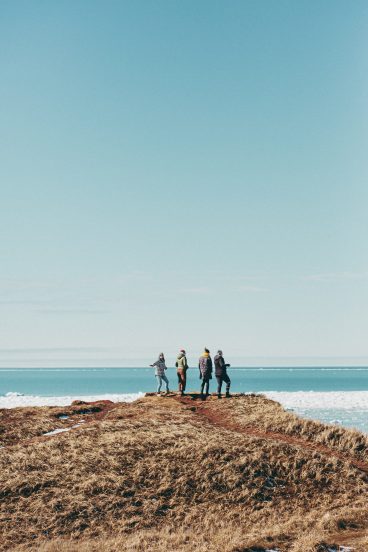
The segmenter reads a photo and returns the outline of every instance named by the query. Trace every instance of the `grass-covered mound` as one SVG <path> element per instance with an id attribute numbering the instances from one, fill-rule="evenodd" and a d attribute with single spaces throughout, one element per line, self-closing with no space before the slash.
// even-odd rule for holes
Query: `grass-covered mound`
<path id="1" fill-rule="evenodd" d="M 259 396 L 238 396 L 221 401 L 211 397 L 205 402 L 171 395 L 167 397 L 150 396 L 131 404 L 76 405 L 66 408 L 38 408 L 3 410 L 0 416 L 1 461 L 0 510 L 0 549 L 13 551 L 74 552 L 138 550 L 145 551 L 245 551 L 274 549 L 293 552 L 324 551 L 339 545 L 351 546 L 354 552 L 366 552 L 368 548 L 368 439 L 360 433 L 304 420 L 284 411 L 279 404 Z M 49 436 L 42 435 L 52 429 L 76 426 L 83 419 L 84 423 L 67 432 Z"/>

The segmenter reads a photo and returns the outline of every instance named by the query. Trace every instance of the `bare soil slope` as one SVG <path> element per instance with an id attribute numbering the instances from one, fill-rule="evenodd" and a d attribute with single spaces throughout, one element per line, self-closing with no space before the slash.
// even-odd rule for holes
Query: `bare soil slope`
<path id="1" fill-rule="evenodd" d="M 132 404 L 95 403 L 91 405 L 76 404 L 67 408 L 32 408 L 0 411 L 0 480 L 0 512 L 1 550 L 39 550 L 45 552 L 68 552 L 140 550 L 151 551 L 231 551 L 245 552 L 277 549 L 283 552 L 321 552 L 339 545 L 350 546 L 356 552 L 368 552 L 368 438 L 360 433 L 301 419 L 283 410 L 280 405 L 261 396 L 237 396 L 223 401 L 213 397 L 201 402 L 196 395 L 181 398 L 173 394 L 166 397 L 149 396 Z M 52 429 L 71 429 L 48 437 L 43 435 Z"/>

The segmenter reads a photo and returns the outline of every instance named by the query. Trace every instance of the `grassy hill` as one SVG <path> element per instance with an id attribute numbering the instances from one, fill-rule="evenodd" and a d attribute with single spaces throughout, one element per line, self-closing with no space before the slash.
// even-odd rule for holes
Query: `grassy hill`
<path id="1" fill-rule="evenodd" d="M 173 394 L 166 397 L 148 396 L 132 404 L 95 403 L 91 405 L 77 404 L 70 407 L 23 408 L 0 411 L 0 496 L 0 550 L 53 552 L 134 551 L 231 551 L 243 552 L 273 550 L 284 552 L 323 552 L 344 545 L 357 552 L 368 552 L 368 438 L 358 432 L 305 420 L 283 410 L 280 405 L 261 396 L 236 396 L 222 401 L 210 396 L 205 402 L 194 395 L 182 399 Z M 43 434 L 57 428 L 71 430 L 48 436 Z"/>

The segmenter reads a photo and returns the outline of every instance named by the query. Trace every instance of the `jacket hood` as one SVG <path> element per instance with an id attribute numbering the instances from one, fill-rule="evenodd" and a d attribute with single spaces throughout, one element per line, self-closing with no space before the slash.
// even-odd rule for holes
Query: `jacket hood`
<path id="1" fill-rule="evenodd" d="M 184 357 L 186 355 L 183 353 L 179 353 L 177 357 L 177 359 L 180 359 Z"/>

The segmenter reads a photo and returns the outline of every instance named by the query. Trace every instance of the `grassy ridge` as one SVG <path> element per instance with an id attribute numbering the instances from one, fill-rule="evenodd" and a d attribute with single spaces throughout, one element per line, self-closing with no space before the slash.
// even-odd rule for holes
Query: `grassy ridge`
<path id="1" fill-rule="evenodd" d="M 133 404 L 97 405 L 98 411 L 80 414 L 82 407 L 23 409 L 2 412 L 2 442 L 8 446 L 0 450 L 1 474 L 0 528 L 2 536 L 1 550 L 79 551 L 150 550 L 244 551 L 254 549 L 278 548 L 281 552 L 298 552 L 323 550 L 324 544 L 350 544 L 358 552 L 367 550 L 368 504 L 367 450 L 368 439 L 359 433 L 304 420 L 284 411 L 279 404 L 259 396 L 240 396 L 221 401 L 211 398 L 204 402 L 170 396 L 161 398 L 147 397 Z M 42 433 L 61 426 L 71 426 L 83 417 L 87 422 L 72 431 L 50 437 L 42 437 Z M 9 414 L 16 423 L 16 431 L 9 423 Z M 60 413 L 69 414 L 68 420 L 59 420 Z"/>

